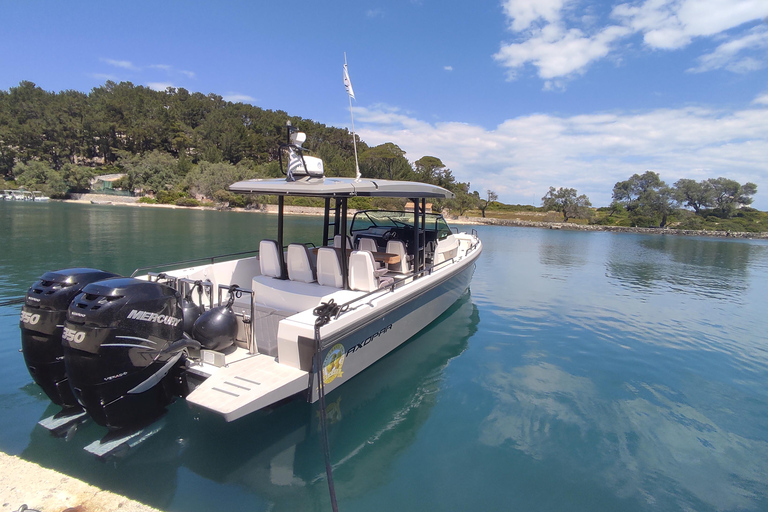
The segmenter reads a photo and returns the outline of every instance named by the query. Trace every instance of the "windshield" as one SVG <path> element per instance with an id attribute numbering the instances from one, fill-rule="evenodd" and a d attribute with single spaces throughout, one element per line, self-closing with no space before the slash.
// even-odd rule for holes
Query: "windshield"
<path id="1" fill-rule="evenodd" d="M 413 213 L 401 211 L 367 210 L 356 213 L 353 218 L 351 228 L 352 235 L 358 232 L 376 230 L 374 231 L 406 228 L 413 229 Z M 451 234 L 449 227 L 442 215 L 431 213 L 425 214 L 425 230 L 430 231 L 437 232 L 437 238 L 442 239 Z"/>

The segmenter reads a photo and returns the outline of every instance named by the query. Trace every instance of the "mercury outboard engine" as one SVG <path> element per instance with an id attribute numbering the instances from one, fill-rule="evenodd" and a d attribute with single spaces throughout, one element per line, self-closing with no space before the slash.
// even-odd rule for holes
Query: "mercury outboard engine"
<path id="1" fill-rule="evenodd" d="M 65 366 L 76 398 L 97 424 L 113 429 L 143 426 L 157 419 L 175 398 L 186 394 L 182 366 L 184 362 L 184 348 L 200 345 L 183 335 L 182 322 L 181 297 L 176 290 L 164 284 L 131 278 L 114 278 L 90 284 L 71 302 L 62 336 Z"/>
<path id="2" fill-rule="evenodd" d="M 26 365 L 33 379 L 43 390 L 52 402 L 66 409 L 75 407 L 79 407 L 70 387 L 65 370 L 61 336 L 68 306 L 73 298 L 89 283 L 117 276 L 116 274 L 90 268 L 71 268 L 46 273 L 30 287 L 26 295 L 20 319 L 22 350 Z"/>

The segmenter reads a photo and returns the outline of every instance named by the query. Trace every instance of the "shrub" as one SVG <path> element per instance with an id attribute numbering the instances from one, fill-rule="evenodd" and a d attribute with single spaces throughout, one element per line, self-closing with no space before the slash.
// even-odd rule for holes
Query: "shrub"
<path id="1" fill-rule="evenodd" d="M 151 197 L 146 196 L 142 197 L 138 200 L 138 203 L 149 204 L 157 204 L 158 202 L 157 200 Z"/>
<path id="2" fill-rule="evenodd" d="M 178 206 L 191 207 L 195 207 L 200 206 L 200 202 L 193 198 L 187 197 L 181 197 L 176 200 L 174 204 Z"/>
<path id="3" fill-rule="evenodd" d="M 363 197 L 357 196 L 359 197 L 353 197 L 348 200 L 348 207 L 352 209 L 361 210 L 365 210 L 373 208 L 372 202 L 370 197 Z"/>

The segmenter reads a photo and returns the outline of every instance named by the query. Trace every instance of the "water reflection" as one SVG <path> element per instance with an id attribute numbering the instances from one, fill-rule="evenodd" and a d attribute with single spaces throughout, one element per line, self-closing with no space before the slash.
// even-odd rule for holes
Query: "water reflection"
<path id="1" fill-rule="evenodd" d="M 554 239 L 547 239 L 539 244 L 539 260 L 542 265 L 557 267 L 563 269 L 574 269 L 583 266 L 587 264 L 590 245 L 590 241 L 589 234 L 568 232 L 566 233 L 557 233 L 558 238 Z"/>
<path id="2" fill-rule="evenodd" d="M 768 443 L 762 439 L 753 439 L 729 430 L 704 411 L 691 405 L 684 390 L 673 390 L 663 385 L 651 383 L 624 383 L 619 391 L 596 385 L 589 377 L 570 374 L 555 364 L 541 361 L 509 371 L 498 367 L 487 381 L 487 385 L 494 395 L 496 405 L 482 423 L 480 442 L 498 448 L 509 446 L 534 460 L 542 461 L 564 472 L 590 476 L 592 486 L 609 488 L 619 497 L 631 498 L 661 508 L 700 510 L 703 506 L 717 510 L 760 509 L 768 492 L 765 476 L 768 472 Z"/>
<path id="3" fill-rule="evenodd" d="M 232 423 L 226 423 L 214 416 L 187 409 L 183 403 L 176 403 L 166 417 L 163 429 L 123 460 L 112 460 L 108 470 L 80 448 L 103 433 L 103 429 L 88 424 L 69 444 L 54 438 L 36 427 L 22 457 L 83 478 L 87 481 L 122 493 L 158 507 L 188 510 L 207 510 L 206 495 L 201 489 L 176 493 L 177 475 L 181 466 L 210 481 L 234 486 L 258 496 L 269 510 L 303 510 L 324 509 L 328 501 L 316 406 L 296 401 L 271 411 L 257 413 Z M 446 365 L 467 348 L 469 339 L 477 330 L 479 314 L 468 292 L 438 320 L 408 343 L 355 378 L 351 383 L 328 396 L 329 433 L 337 494 L 340 501 L 365 494 L 386 483 L 400 454 L 411 445 L 436 402 Z"/>
<path id="4" fill-rule="evenodd" d="M 731 301 L 739 301 L 741 296 L 749 287 L 750 268 L 754 259 L 763 260 L 768 247 L 737 241 L 701 240 L 670 236 L 646 236 L 633 238 L 634 248 L 628 248 L 628 237 L 614 237 L 611 242 L 606 263 L 607 276 L 627 288 L 656 292 L 665 290 Z"/>

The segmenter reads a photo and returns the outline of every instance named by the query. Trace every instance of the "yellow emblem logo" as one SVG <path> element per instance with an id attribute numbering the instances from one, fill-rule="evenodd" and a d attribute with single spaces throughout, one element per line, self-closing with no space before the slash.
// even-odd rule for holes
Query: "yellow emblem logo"
<path id="1" fill-rule="evenodd" d="M 343 377 L 342 369 L 344 361 L 346 357 L 344 346 L 341 344 L 336 344 L 331 349 L 326 356 L 323 365 L 323 380 L 324 384 L 328 384 L 338 377 Z"/>

